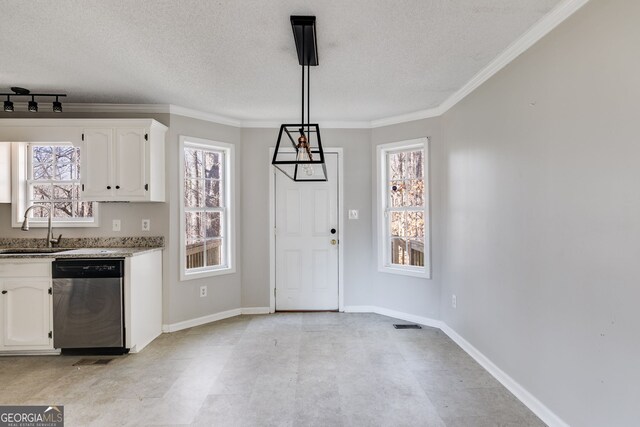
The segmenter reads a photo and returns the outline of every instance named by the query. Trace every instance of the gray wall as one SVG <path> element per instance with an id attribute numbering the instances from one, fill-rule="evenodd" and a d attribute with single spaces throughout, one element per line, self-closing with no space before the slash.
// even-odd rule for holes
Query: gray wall
<path id="1" fill-rule="evenodd" d="M 443 259 L 442 319 L 569 424 L 576 426 L 636 426 L 640 418 L 639 312 L 637 305 L 640 298 L 640 145 L 638 137 L 640 2 L 621 0 L 592 1 L 443 116 L 445 151 L 443 160 L 445 239 Z M 451 293 L 457 294 L 457 309 L 450 308 Z"/>
<path id="2" fill-rule="evenodd" d="M 433 319 L 440 319 L 440 295 L 442 252 L 441 248 L 443 216 L 441 206 L 443 142 L 441 132 L 441 118 L 433 118 L 403 124 L 372 129 L 371 168 L 373 172 L 372 181 L 372 208 L 373 213 L 371 226 L 372 240 L 372 248 L 369 252 L 372 264 L 372 273 L 371 282 L 374 289 L 374 300 L 373 305 L 401 312 Z M 377 146 L 381 144 L 419 138 L 430 137 L 429 181 L 431 209 L 431 248 L 432 274 L 431 279 L 419 278 L 379 272 L 377 268 L 378 249 L 377 244 L 377 232 L 376 190 Z"/>
<path id="3" fill-rule="evenodd" d="M 371 165 L 370 130 L 356 129 L 321 129 L 322 140 L 325 147 L 342 147 L 344 151 L 344 198 L 345 204 L 342 208 L 345 214 L 345 223 L 342 227 L 342 243 L 344 252 L 344 275 L 345 305 L 372 305 L 372 291 L 369 279 L 371 271 L 371 263 L 368 256 L 372 242 L 370 231 L 371 217 Z M 279 129 L 247 129 L 242 130 L 243 155 L 242 162 L 244 172 L 242 190 L 243 203 L 242 220 L 243 229 L 242 256 L 244 265 L 250 266 L 243 271 L 242 300 L 242 307 L 269 307 L 269 195 L 268 173 L 271 168 L 269 153 L 269 147 L 274 147 L 277 140 Z M 347 220 L 346 209 L 358 209 L 360 213 L 360 220 Z"/>
<path id="4" fill-rule="evenodd" d="M 222 125 L 180 116 L 172 115 L 166 151 L 167 162 L 168 201 L 170 206 L 169 219 L 168 266 L 165 277 L 165 290 L 163 298 L 165 307 L 165 322 L 172 323 L 193 319 L 241 307 L 241 299 L 242 265 L 240 245 L 242 238 L 241 214 L 242 210 L 242 148 L 240 142 L 241 132 L 239 128 Z M 179 174 L 180 166 L 178 161 L 179 149 L 179 139 L 181 135 L 229 143 L 235 145 L 236 213 L 236 273 L 193 280 L 180 281 L 180 210 L 179 187 L 182 181 Z M 201 285 L 208 285 L 208 296 L 201 298 L 198 293 Z"/>

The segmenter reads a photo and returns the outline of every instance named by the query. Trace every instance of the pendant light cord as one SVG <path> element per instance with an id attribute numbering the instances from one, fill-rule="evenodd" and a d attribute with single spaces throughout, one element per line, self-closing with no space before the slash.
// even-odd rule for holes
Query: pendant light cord
<path id="1" fill-rule="evenodd" d="M 301 65 L 302 73 L 302 98 L 301 113 L 302 117 L 301 118 L 301 129 L 304 130 L 304 112 L 305 90 L 305 72 L 304 68 L 305 54 L 305 29 L 303 25 L 302 30 L 302 67 Z"/>

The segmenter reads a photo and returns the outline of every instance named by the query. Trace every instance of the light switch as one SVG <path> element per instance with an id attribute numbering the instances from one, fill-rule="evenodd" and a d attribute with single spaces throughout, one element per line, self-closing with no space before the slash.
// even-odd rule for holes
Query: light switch
<path id="1" fill-rule="evenodd" d="M 112 231 L 118 232 L 121 231 L 121 221 L 118 219 L 114 219 L 112 223 Z"/>
<path id="2" fill-rule="evenodd" d="M 353 219 L 358 219 L 359 217 L 359 211 L 354 209 L 348 211 L 348 217 L 350 220 Z"/>

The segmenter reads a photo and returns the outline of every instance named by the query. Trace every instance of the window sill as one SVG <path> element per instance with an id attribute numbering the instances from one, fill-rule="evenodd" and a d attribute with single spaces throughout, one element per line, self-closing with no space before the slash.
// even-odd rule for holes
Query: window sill
<path id="1" fill-rule="evenodd" d="M 235 267 L 224 267 L 222 268 L 213 269 L 209 270 L 204 270 L 192 272 L 185 272 L 184 269 L 181 271 L 180 278 L 181 281 L 187 281 L 191 280 L 204 278 L 208 277 L 219 276 L 236 273 Z"/>
<path id="2" fill-rule="evenodd" d="M 427 279 L 431 279 L 431 272 L 424 268 L 415 268 L 384 266 L 379 266 L 378 271 L 384 273 L 414 277 L 422 278 Z"/>

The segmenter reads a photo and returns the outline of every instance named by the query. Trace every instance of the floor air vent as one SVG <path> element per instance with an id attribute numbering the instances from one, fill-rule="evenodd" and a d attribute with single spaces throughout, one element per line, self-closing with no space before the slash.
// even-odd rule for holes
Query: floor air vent
<path id="1" fill-rule="evenodd" d="M 415 324 L 395 324 L 393 325 L 395 329 L 421 329 L 423 328 L 419 325 Z"/>
<path id="2" fill-rule="evenodd" d="M 109 358 L 107 359 L 82 359 L 72 365 L 74 366 L 78 366 L 95 365 L 106 365 L 112 361 L 113 359 Z"/>

